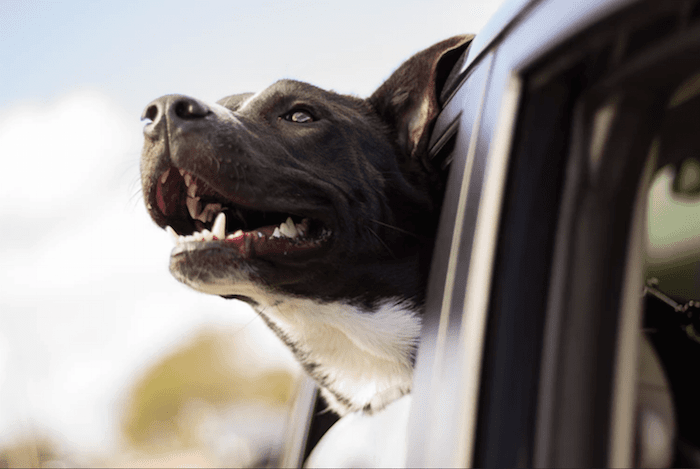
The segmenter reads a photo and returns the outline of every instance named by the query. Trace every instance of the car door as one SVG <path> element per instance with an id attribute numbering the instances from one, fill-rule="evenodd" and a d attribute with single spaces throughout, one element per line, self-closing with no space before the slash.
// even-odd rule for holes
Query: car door
<path id="1" fill-rule="evenodd" d="M 642 289 L 645 281 L 644 246 L 647 195 L 653 176 L 665 159 L 655 153 L 672 95 L 699 66 L 698 2 L 607 1 L 583 2 L 555 1 L 511 2 L 496 25 L 477 36 L 463 68 L 461 85 L 446 105 L 433 137 L 437 143 L 452 131 L 457 134 L 426 308 L 425 324 L 417 361 L 409 435 L 408 466 L 629 466 L 638 461 L 641 441 L 638 437 L 639 355 L 643 316 Z"/>

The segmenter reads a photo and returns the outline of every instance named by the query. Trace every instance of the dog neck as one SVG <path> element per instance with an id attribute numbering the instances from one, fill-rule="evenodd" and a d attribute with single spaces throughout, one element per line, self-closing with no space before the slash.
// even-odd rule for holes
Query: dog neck
<path id="1" fill-rule="evenodd" d="M 255 308 L 268 325 L 288 346 L 308 373 L 319 383 L 323 395 L 332 410 L 341 415 L 361 410 L 367 413 L 382 409 L 386 405 L 410 391 L 412 375 L 413 356 L 420 330 L 420 320 L 415 306 L 406 301 L 388 300 L 381 303 L 373 310 L 367 311 L 352 305 L 338 302 L 321 303 L 306 299 L 288 298 L 278 298 L 269 304 L 258 304 Z"/>
<path id="2" fill-rule="evenodd" d="M 238 269 L 222 273 L 222 277 L 181 275 L 180 271 L 171 269 L 176 278 L 194 289 L 204 293 L 242 300 L 251 305 L 274 333 L 286 344 L 309 375 L 316 380 L 330 408 L 341 416 L 351 412 L 362 411 L 370 414 L 381 409 L 394 400 L 410 392 L 415 351 L 421 328 L 420 305 L 398 297 L 390 297 L 374 302 L 374 306 L 368 308 L 364 301 L 320 301 L 277 292 L 250 279 L 247 274 Z"/>

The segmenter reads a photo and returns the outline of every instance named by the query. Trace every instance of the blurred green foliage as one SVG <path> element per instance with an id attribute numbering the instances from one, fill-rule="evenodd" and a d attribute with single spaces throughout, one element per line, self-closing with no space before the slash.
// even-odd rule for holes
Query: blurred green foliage
<path id="1" fill-rule="evenodd" d="M 133 387 L 122 419 L 122 430 L 127 442 L 135 446 L 156 445 L 176 441 L 185 446 L 195 444 L 191 418 L 186 415 L 188 404 L 193 403 L 210 407 L 216 410 L 222 410 L 238 402 L 259 401 L 271 406 L 285 405 L 290 398 L 294 382 L 292 374 L 285 370 L 262 371 L 258 373 L 240 372 L 240 357 L 235 356 L 237 349 L 231 346 L 231 336 L 209 331 L 201 333 L 190 343 L 165 357 L 140 378 Z"/>

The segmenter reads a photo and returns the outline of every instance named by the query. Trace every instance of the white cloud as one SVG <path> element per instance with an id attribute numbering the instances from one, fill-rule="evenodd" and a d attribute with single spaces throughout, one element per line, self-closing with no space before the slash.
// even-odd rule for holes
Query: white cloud
<path id="1" fill-rule="evenodd" d="M 0 369 L 0 442 L 34 428 L 43 428 L 84 449 L 105 449 L 114 439 L 116 404 L 134 376 L 164 352 L 172 349 L 199 326 L 210 324 L 241 329 L 241 334 L 254 334 L 264 342 L 257 354 L 262 360 L 275 355 L 284 357 L 277 364 L 290 363 L 281 346 L 260 333 L 265 327 L 245 304 L 196 293 L 177 283 L 166 271 L 172 240 L 149 220 L 140 197 L 133 201 L 141 141 L 139 121 L 129 118 L 108 96 L 90 91 L 70 94 L 45 107 L 26 105 L 0 113 L 0 144 L 6 176 L 0 187 L 0 219 L 2 268 L 0 272 Z"/>
<path id="2" fill-rule="evenodd" d="M 0 146 L 3 155 L 4 177 L 0 189 L 0 213 L 11 216 L 49 216 L 73 203 L 75 211 L 80 210 L 79 197 L 88 198 L 100 193 L 106 183 L 113 183 L 119 167 L 134 151 L 138 152 L 139 122 L 135 119 L 125 118 L 124 112 L 104 95 L 94 91 L 81 91 L 73 93 L 45 106 L 33 103 L 17 106 L 0 113 Z"/>

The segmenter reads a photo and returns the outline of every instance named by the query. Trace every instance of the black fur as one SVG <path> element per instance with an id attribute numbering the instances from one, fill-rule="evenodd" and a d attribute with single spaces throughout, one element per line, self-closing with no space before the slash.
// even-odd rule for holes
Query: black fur
<path id="1" fill-rule="evenodd" d="M 232 204 L 243 201 L 257 210 L 295 214 L 317 220 L 333 232 L 328 248 L 317 256 L 242 260 L 237 254 L 213 247 L 183 267 L 203 272 L 220 270 L 224 264 L 247 269 L 277 291 L 327 301 L 351 301 L 369 307 L 386 297 L 410 298 L 421 304 L 440 204 L 441 192 L 436 174 L 425 168 L 421 161 L 437 110 L 438 89 L 434 89 L 439 60 L 446 52 L 465 47 L 471 37 L 458 37 L 440 43 L 410 59 L 367 100 L 325 91 L 308 84 L 287 80 L 277 82 L 255 97 L 244 109 L 238 109 L 252 94 L 231 95 L 217 102 L 229 110 L 234 119 L 226 122 L 196 99 L 175 95 L 164 96 L 147 106 L 144 116 L 154 121 L 146 126 L 142 165 L 143 190 L 152 218 L 161 226 L 170 225 L 181 235 L 195 231 L 181 199 L 176 212 L 167 216 L 157 209 L 154 187 L 159 176 L 170 167 L 189 170 Z M 293 109 L 306 109 L 317 119 L 309 124 L 296 124 L 283 119 Z M 418 138 L 410 136 L 410 121 L 424 101 L 430 114 L 417 125 Z M 181 112 L 186 105 L 194 109 L 190 115 Z"/>
<path id="2" fill-rule="evenodd" d="M 178 242 L 171 256 L 170 269 L 176 278 L 198 290 L 249 302 L 320 385 L 332 408 L 340 413 L 377 410 L 410 390 L 414 347 L 417 342 L 422 305 L 442 197 L 441 174 L 427 159 L 429 137 L 440 107 L 439 98 L 443 82 L 473 37 L 459 36 L 439 43 L 411 57 L 368 99 L 342 95 L 296 81 L 280 80 L 256 95 L 248 93 L 229 96 L 212 105 L 181 95 L 165 95 L 147 106 L 143 116 L 151 121 L 144 129 L 145 139 L 141 167 L 143 192 L 150 215 L 159 226 L 173 228 Z M 288 216 L 301 232 L 279 236 Z"/>

